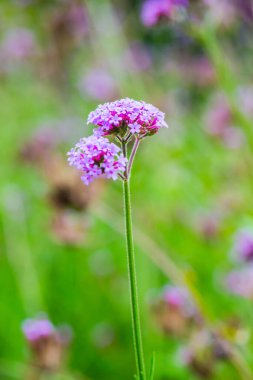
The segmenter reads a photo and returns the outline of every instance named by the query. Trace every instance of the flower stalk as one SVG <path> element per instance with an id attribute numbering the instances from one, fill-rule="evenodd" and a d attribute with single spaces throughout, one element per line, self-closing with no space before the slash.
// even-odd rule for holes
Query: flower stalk
<path id="1" fill-rule="evenodd" d="M 137 375 L 136 380 L 146 380 L 145 364 L 144 360 L 143 351 L 137 286 L 131 212 L 130 185 L 130 179 L 132 166 L 140 141 L 149 136 L 156 134 L 161 128 L 168 127 L 165 121 L 165 114 L 153 105 L 140 101 L 127 98 L 100 105 L 93 111 L 89 114 L 87 122 L 92 124 L 96 127 L 93 131 L 93 135 L 86 138 L 82 138 L 68 153 L 68 161 L 70 165 L 75 167 L 83 173 L 81 178 L 85 185 L 89 185 L 94 180 L 99 177 L 108 178 L 115 180 L 120 178 L 123 182 L 124 205 L 125 215 L 125 225 L 127 249 L 127 255 L 129 279 L 133 336 L 135 354 L 137 369 Z M 127 148 L 128 144 L 133 139 L 134 144 L 128 161 Z M 106 136 L 112 136 L 121 146 L 121 150 L 118 145 L 111 142 Z M 153 375 L 154 367 L 152 364 L 151 379 Z"/>
<path id="2" fill-rule="evenodd" d="M 136 269 L 134 249 L 132 227 L 131 205 L 130 188 L 130 184 L 129 171 L 132 167 L 126 167 L 126 177 L 123 183 L 124 208 L 125 214 L 125 228 L 127 248 L 127 253 L 128 269 L 129 279 L 130 293 L 131 309 L 132 321 L 133 335 L 135 355 L 136 359 L 137 371 L 137 380 L 146 380 L 145 365 L 143 353 L 140 318 L 138 296 Z M 139 144 L 135 144 L 132 152 L 133 158 L 135 154 Z M 126 158 L 126 146 L 124 142 L 122 148 L 123 152 Z M 130 160 L 129 163 L 130 166 Z"/>

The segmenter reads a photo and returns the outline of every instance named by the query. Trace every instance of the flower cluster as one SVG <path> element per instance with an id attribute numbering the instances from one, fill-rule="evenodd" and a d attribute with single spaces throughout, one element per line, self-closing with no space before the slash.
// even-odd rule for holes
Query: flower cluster
<path id="1" fill-rule="evenodd" d="M 152 302 L 151 306 L 158 325 L 162 330 L 165 334 L 177 336 L 182 336 L 188 331 L 190 326 L 197 323 L 198 317 L 198 312 L 192 301 L 191 297 L 185 288 L 171 285 L 167 285 L 161 289 L 160 293 Z"/>
<path id="2" fill-rule="evenodd" d="M 42 318 L 34 319 L 29 319 L 25 320 L 22 326 L 22 329 L 27 340 L 31 342 L 37 341 L 41 339 L 42 338 L 46 338 L 50 336 L 54 331 L 55 330 L 53 324 L 45 317 L 40 317 Z"/>
<path id="3" fill-rule="evenodd" d="M 252 262 L 253 260 L 253 231 L 252 231 L 248 229 L 240 230 L 236 237 L 234 249 L 240 261 L 245 262 Z"/>
<path id="4" fill-rule="evenodd" d="M 17 28 L 9 31 L 6 35 L 3 42 L 3 52 L 6 58 L 11 60 L 21 60 L 26 58 L 30 56 L 35 52 L 36 48 L 35 39 L 33 33 L 29 29 L 23 28 Z"/>
<path id="5" fill-rule="evenodd" d="M 185 288 L 176 286 L 168 285 L 164 287 L 163 292 L 162 298 L 170 309 L 178 310 L 183 315 L 189 317 L 193 316 L 196 314 L 196 310 L 194 306 L 191 298 L 188 292 Z"/>
<path id="6" fill-rule="evenodd" d="M 190 304 L 190 300 L 189 295 L 186 290 L 186 289 L 175 286 L 167 285 L 164 289 L 163 294 L 163 298 L 166 303 L 172 307 L 182 308 L 189 305 Z"/>
<path id="7" fill-rule="evenodd" d="M 88 117 L 88 124 L 93 124 L 98 127 L 94 132 L 97 136 L 104 136 L 113 134 L 121 136 L 128 132 L 141 138 L 147 136 L 155 134 L 161 127 L 167 127 L 164 117 L 165 115 L 158 109 L 152 105 L 141 101 L 137 101 L 127 98 L 108 103 L 98 106 L 96 110 L 90 113 Z"/>
<path id="8" fill-rule="evenodd" d="M 248 267 L 237 270 L 235 270 L 229 273 L 225 281 L 227 287 L 230 292 L 236 295 L 247 298 L 252 299 L 253 297 L 253 266 Z"/>
<path id="9" fill-rule="evenodd" d="M 168 127 L 164 119 L 165 114 L 152 105 L 141 101 L 127 98 L 100 105 L 88 115 L 88 124 L 92 123 L 96 127 L 93 131 L 93 135 L 86 138 L 82 138 L 68 154 L 68 161 L 70 165 L 75 167 L 83 173 L 82 180 L 87 185 L 95 179 L 99 177 L 108 178 L 115 180 L 119 177 L 125 180 L 129 178 L 134 157 L 140 142 L 144 137 L 154 135 L 161 127 Z M 113 135 L 122 144 L 122 149 L 104 137 L 108 135 Z M 127 144 L 134 138 L 135 142 L 128 160 L 127 157 Z"/>
<path id="10" fill-rule="evenodd" d="M 45 314 L 41 314 L 32 319 L 25 320 L 22 325 L 22 329 L 32 354 L 32 365 L 43 370 L 54 372 L 60 368 L 64 359 L 64 353 L 72 338 L 72 330 L 69 326 L 65 325 L 58 327 L 54 326 L 52 322 L 47 317 Z"/>
<path id="11" fill-rule="evenodd" d="M 124 172 L 127 160 L 120 151 L 120 148 L 106 139 L 102 137 L 91 136 L 87 138 L 82 138 L 68 154 L 68 161 L 70 165 L 75 167 L 83 173 L 82 180 L 87 185 L 98 177 L 111 178 L 115 181 L 118 177 L 118 173 Z"/>
<path id="12" fill-rule="evenodd" d="M 187 7 L 188 3 L 188 0 L 146 0 L 143 5 L 142 7 L 141 16 L 142 23 L 147 27 L 152 27 L 156 25 L 160 20 L 162 18 L 170 18 L 173 14 L 178 8 Z"/>
<path id="13" fill-rule="evenodd" d="M 225 281 L 226 288 L 232 293 L 239 296 L 251 299 L 253 298 L 253 231 L 251 225 L 241 229 L 236 233 L 234 245 L 232 251 L 232 256 L 241 264 L 239 268 L 235 270 L 230 271 L 228 275 L 226 276 Z"/>

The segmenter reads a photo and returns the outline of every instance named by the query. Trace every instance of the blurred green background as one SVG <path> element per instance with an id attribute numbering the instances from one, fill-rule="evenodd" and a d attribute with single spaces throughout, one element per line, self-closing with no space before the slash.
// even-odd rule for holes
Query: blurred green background
<path id="1" fill-rule="evenodd" d="M 66 162 L 66 153 L 79 138 L 90 134 L 91 128 L 86 126 L 87 115 L 100 103 L 128 97 L 152 103 L 166 113 L 168 128 L 142 142 L 134 165 L 131 184 L 132 188 L 134 231 L 146 363 L 149 368 L 153 351 L 156 357 L 155 380 L 190 380 L 206 378 L 217 380 L 253 379 L 252 311 L 253 279 L 247 283 L 252 289 L 245 297 L 234 295 L 224 284 L 229 271 L 251 265 L 236 262 L 231 253 L 237 231 L 253 226 L 252 211 L 253 81 L 252 70 L 253 48 L 253 9 L 251 0 L 189 0 L 189 4 L 174 0 L 172 12 L 156 11 L 162 0 L 148 4 L 155 19 L 151 26 L 144 12 L 145 1 L 1 0 L 0 9 L 0 134 L 0 280 L 1 292 L 0 315 L 0 379 L 70 379 L 132 380 L 135 369 L 132 340 L 125 245 L 123 231 L 122 184 L 118 181 L 98 181 L 90 190 L 74 181 Z M 35 354 L 22 333 L 22 322 L 42 312 L 56 325 L 66 324 L 71 327 L 73 336 L 60 369 L 56 371 L 33 371 Z M 201 314 L 201 321 L 182 334 L 178 331 L 164 331 L 152 306 L 167 284 L 188 288 L 189 296 Z M 198 334 L 199 330 L 221 336 L 229 347 L 227 355 L 213 355 L 213 337 L 207 344 Z M 187 347 L 195 361 L 188 362 L 183 354 Z"/>

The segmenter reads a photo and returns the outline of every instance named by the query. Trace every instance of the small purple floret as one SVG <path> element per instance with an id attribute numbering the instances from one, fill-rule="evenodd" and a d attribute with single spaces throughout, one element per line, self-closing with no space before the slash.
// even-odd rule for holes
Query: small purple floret
<path id="1" fill-rule="evenodd" d="M 90 113 L 88 117 L 88 124 L 93 124 L 98 127 L 94 132 L 97 136 L 104 136 L 112 134 L 121 135 L 128 131 L 133 135 L 138 135 L 138 137 L 143 137 L 155 134 L 161 127 L 168 127 L 164 119 L 165 114 L 151 104 L 148 104 L 142 101 L 137 101 L 127 98 L 119 100 L 110 103 L 106 103 L 98 106 L 96 110 Z"/>
<path id="2" fill-rule="evenodd" d="M 11 29 L 6 35 L 3 42 L 3 47 L 4 53 L 8 58 L 17 59 L 22 59 L 26 58 L 32 54 L 35 50 L 35 42 L 33 33 L 29 29 L 21 28 L 17 28 L 15 29 Z"/>
<path id="3" fill-rule="evenodd" d="M 247 230 L 246 229 L 239 232 L 236 237 L 235 245 L 234 249 L 236 253 L 238 258 L 242 261 L 247 262 L 253 261 L 253 231 Z"/>
<path id="4" fill-rule="evenodd" d="M 239 296 L 240 296 L 251 299 L 253 298 L 253 267 L 251 266 L 238 270 L 235 270 L 229 273 L 225 280 L 225 283 L 227 288 L 230 292 Z"/>
<path id="5" fill-rule="evenodd" d="M 82 138 L 68 154 L 68 161 L 70 165 L 75 167 L 83 173 L 82 180 L 87 185 L 95 179 L 99 177 L 110 178 L 114 180 L 118 179 L 118 174 L 125 170 L 127 160 L 126 159 L 121 152 L 121 149 L 117 145 L 110 143 L 108 139 L 92 135 L 92 136 L 86 138 Z"/>
<path id="6" fill-rule="evenodd" d="M 143 24 L 147 27 L 152 27 L 156 25 L 160 20 L 162 18 L 170 18 L 175 10 L 180 7 L 187 7 L 188 5 L 188 0 L 146 0 L 143 4 L 141 12 L 141 20 Z"/>
<path id="7" fill-rule="evenodd" d="M 185 305 L 188 301 L 189 298 L 187 293 L 185 289 L 173 286 L 166 286 L 163 297 L 166 302 L 170 305 L 176 307 L 181 307 Z"/>
<path id="8" fill-rule="evenodd" d="M 49 320 L 44 317 L 43 318 L 37 319 L 28 319 L 23 322 L 22 329 L 27 340 L 33 342 L 38 340 L 42 338 L 46 338 L 50 336 L 54 333 L 55 330 L 53 325 Z"/>
<path id="9" fill-rule="evenodd" d="M 163 292 L 163 296 L 162 294 L 163 299 L 169 307 L 175 310 L 176 309 L 183 313 L 185 315 L 189 316 L 193 316 L 196 312 L 196 310 L 194 306 L 190 296 L 186 289 L 182 287 L 168 285 L 164 288 Z"/>

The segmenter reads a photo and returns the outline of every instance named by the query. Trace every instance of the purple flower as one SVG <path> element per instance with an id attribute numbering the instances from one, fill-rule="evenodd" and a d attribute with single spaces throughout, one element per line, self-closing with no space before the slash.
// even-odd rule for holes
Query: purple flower
<path id="1" fill-rule="evenodd" d="M 230 272 L 228 276 L 226 277 L 225 282 L 226 286 L 230 292 L 243 297 L 252 299 L 253 297 L 253 267 L 251 266 L 248 267 Z"/>
<path id="2" fill-rule="evenodd" d="M 126 132 L 130 132 L 133 135 L 138 135 L 138 137 L 143 137 L 155 134 L 161 127 L 168 127 L 164 119 L 164 113 L 157 108 L 150 104 L 148 104 L 142 101 L 136 101 L 128 98 L 109 103 L 107 103 L 98 106 L 96 110 L 90 113 L 88 117 L 88 124 L 91 123 L 99 127 L 93 132 L 99 136 L 103 136 L 113 134 L 123 136 Z"/>
<path id="3" fill-rule="evenodd" d="M 235 242 L 234 250 L 240 260 L 246 262 L 253 261 L 253 231 L 248 230 L 244 229 L 237 234 Z"/>
<path id="4" fill-rule="evenodd" d="M 42 338 L 47 338 L 53 334 L 55 330 L 55 329 L 52 323 L 45 317 L 41 317 L 41 318 L 32 319 L 28 319 L 23 322 L 22 329 L 27 340 L 31 342 L 37 341 L 38 340 Z"/>
<path id="5" fill-rule="evenodd" d="M 139 41 L 135 41 L 131 42 L 127 48 L 124 53 L 124 59 L 125 63 L 130 70 L 135 72 L 139 72 L 146 71 L 151 67 L 152 63 L 152 59 L 150 54 L 146 46 Z"/>
<path id="6" fill-rule="evenodd" d="M 81 40 L 83 36 L 85 36 L 87 33 L 89 29 L 88 21 L 88 17 L 86 9 L 82 5 L 77 3 L 75 4 L 70 2 L 70 6 L 67 13 L 67 21 L 70 29 L 74 35 L 76 37 Z"/>
<path id="7" fill-rule="evenodd" d="M 16 28 L 18 29 L 13 29 L 7 32 L 3 42 L 3 50 L 6 57 L 16 59 L 23 59 L 30 55 L 34 52 L 35 48 L 35 44 L 34 37 L 33 33 L 29 30 L 24 28 Z"/>
<path id="8" fill-rule="evenodd" d="M 109 73 L 102 69 L 91 69 L 86 76 L 82 77 L 78 86 L 80 91 L 86 93 L 91 97 L 98 100 L 102 101 L 106 99 L 112 99 L 116 92 L 116 84 L 113 78 L 109 74 Z"/>
<path id="9" fill-rule="evenodd" d="M 236 149 L 242 146 L 244 142 L 244 136 L 241 130 L 233 125 L 233 117 L 231 109 L 225 97 L 220 94 L 216 94 L 212 101 L 211 105 L 207 112 L 205 116 L 206 131 L 211 135 L 221 140 L 228 147 L 232 149 Z"/>
<path id="10" fill-rule="evenodd" d="M 108 139 L 101 137 L 91 136 L 87 138 L 82 138 L 68 154 L 68 161 L 70 165 L 75 167 L 83 173 L 82 180 L 87 185 L 98 177 L 111 178 L 115 181 L 117 179 L 119 174 L 125 170 L 127 160 L 126 159 L 121 152 L 121 149 L 117 145 L 110 143 Z"/>
<path id="11" fill-rule="evenodd" d="M 186 7 L 188 4 L 188 0 L 146 0 L 143 4 L 141 12 L 141 18 L 142 22 L 145 26 L 150 27 L 154 26 L 159 22 L 161 18 L 170 18 L 175 10 L 180 7 Z"/>
<path id="12" fill-rule="evenodd" d="M 186 289 L 180 287 L 169 285 L 167 285 L 164 289 L 163 294 L 163 298 L 166 303 L 172 308 L 181 310 L 184 314 L 191 315 L 194 311 L 194 307 L 189 295 Z"/>
<path id="13" fill-rule="evenodd" d="M 204 0 L 204 2 L 207 6 L 210 20 L 215 23 L 217 27 L 221 27 L 226 28 L 232 26 L 235 21 L 236 21 L 238 14 L 238 13 L 235 6 L 235 1 L 225 0 Z"/>

